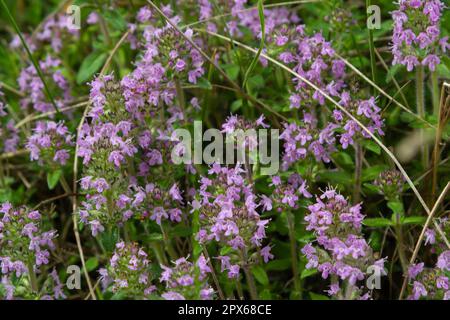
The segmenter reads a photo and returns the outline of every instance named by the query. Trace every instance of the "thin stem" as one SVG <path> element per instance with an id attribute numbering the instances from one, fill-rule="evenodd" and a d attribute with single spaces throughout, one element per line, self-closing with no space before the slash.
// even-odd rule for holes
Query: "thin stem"
<path id="1" fill-rule="evenodd" d="M 395 229 L 397 244 L 397 248 L 402 268 L 404 274 L 406 274 L 408 266 L 408 262 L 405 253 L 404 240 L 402 226 L 400 223 L 400 218 L 399 214 L 396 214 L 396 224 L 394 229 Z"/>
<path id="2" fill-rule="evenodd" d="M 1 81 L 0 82 L 0 88 L 3 88 L 11 92 L 20 97 L 24 97 L 24 94 L 18 90 L 11 86 Z"/>
<path id="3" fill-rule="evenodd" d="M 416 101 L 417 115 L 421 118 L 425 119 L 425 107 L 424 84 L 424 70 L 423 66 L 418 66 L 416 72 Z M 428 149 L 427 144 L 425 140 L 425 133 L 423 129 L 421 129 L 420 134 L 422 146 L 421 147 L 421 156 L 423 168 L 426 169 L 428 168 Z"/>
<path id="4" fill-rule="evenodd" d="M 431 222 L 441 203 L 444 199 L 447 193 L 450 189 L 450 182 L 448 182 L 446 186 L 435 203 L 435 204 L 426 221 L 423 227 L 416 244 L 415 247 L 414 251 L 409 262 L 409 264 L 413 264 L 415 261 L 422 243 L 425 233 Z M 400 301 L 403 297 L 404 292 L 406 288 L 407 280 L 408 279 L 406 275 L 404 275 L 404 278 L 399 298 Z M 445 241 L 445 237 L 443 240 Z"/>
<path id="5" fill-rule="evenodd" d="M 291 258 L 291 264 L 293 276 L 293 281 L 295 290 L 298 295 L 298 298 L 301 299 L 302 297 L 302 292 L 301 283 L 299 275 L 298 259 L 297 252 L 297 245 L 295 235 L 295 225 L 292 212 L 287 212 L 288 229 L 290 242 Z"/>
<path id="6" fill-rule="evenodd" d="M 307 85 L 321 93 L 325 98 L 333 104 L 347 116 L 351 119 L 376 142 L 395 164 L 402 174 L 423 208 L 426 212 L 430 216 L 431 211 L 409 176 L 401 164 L 389 148 L 381 142 L 381 140 L 345 108 L 341 105 L 328 94 L 316 85 L 307 79 L 277 60 L 262 52 L 261 56 L 301 80 Z M 404 108 L 401 104 L 391 97 L 369 79 L 362 74 L 362 73 L 346 60 L 338 55 L 334 54 L 338 57 L 347 65 L 374 86 L 382 93 L 396 103 Z M 210 35 L 226 41 L 231 41 L 229 38 L 217 33 L 205 30 L 195 29 L 197 31 L 206 33 Z M 256 50 L 238 41 L 233 41 L 236 45 L 256 54 Z M 437 222 L 433 220 L 434 226 L 440 235 L 446 240 L 444 232 Z M 446 241 L 447 247 L 450 248 L 450 244 Z"/>
<path id="7" fill-rule="evenodd" d="M 370 56 L 371 68 L 372 80 L 375 84 L 377 82 L 376 79 L 376 70 L 375 53 L 373 37 L 373 30 L 369 28 L 368 29 L 368 33 L 369 37 L 368 41 L 369 43 Z M 366 10 L 371 4 L 371 0 L 366 0 Z M 374 91 L 375 91 L 374 87 L 373 90 Z"/>
<path id="8" fill-rule="evenodd" d="M 254 278 L 246 262 L 243 263 L 245 263 L 243 267 L 244 273 L 245 273 L 248 286 L 251 300 L 258 300 L 258 295 L 256 286 Z"/>
<path id="9" fill-rule="evenodd" d="M 160 227 L 163 236 L 164 244 L 167 251 L 167 252 L 172 260 L 176 260 L 178 256 L 173 247 L 168 235 L 164 229 L 161 222 Z"/>
<path id="10" fill-rule="evenodd" d="M 439 102 L 440 107 L 438 113 L 438 129 L 436 132 L 434 149 L 433 150 L 433 155 L 432 159 L 433 163 L 432 168 L 432 182 L 431 201 L 434 201 L 436 197 L 436 192 L 438 181 L 437 173 L 439 165 L 440 155 L 440 143 L 445 123 L 447 121 L 445 113 L 447 109 L 447 103 L 449 98 L 445 99 L 445 95 L 446 89 L 443 84 L 441 91 L 440 104 Z"/>
<path id="11" fill-rule="evenodd" d="M 242 286 L 239 280 L 235 280 L 236 288 L 238 295 L 239 300 L 244 300 L 244 296 Z"/>
<path id="12" fill-rule="evenodd" d="M 435 71 L 431 73 L 431 78 L 432 96 L 433 108 L 433 112 L 434 116 L 439 117 L 440 105 L 439 88 L 438 73 L 439 72 Z"/>
<path id="13" fill-rule="evenodd" d="M 149 3 L 167 23 L 173 27 L 185 40 L 207 60 L 209 64 L 213 66 L 231 86 L 235 89 L 246 99 L 250 101 L 257 106 L 259 106 L 269 111 L 287 122 L 287 118 L 277 112 L 267 105 L 263 103 L 254 97 L 246 93 L 236 82 L 231 79 L 228 75 L 219 65 L 215 60 L 207 55 L 191 38 L 187 37 L 179 27 L 169 18 L 164 14 L 158 6 L 154 4 L 152 0 L 147 0 L 147 3 Z"/>
<path id="14" fill-rule="evenodd" d="M 58 114 L 60 113 L 60 112 L 56 104 L 47 84 L 44 78 L 44 76 L 41 69 L 40 69 L 39 65 L 34 58 L 24 38 L 23 37 L 21 32 L 14 18 L 9 10 L 8 6 L 5 4 L 4 0 L 0 0 L 1 3 L 10 21 L 17 33 L 29 57 L 36 71 L 44 86 L 45 91 L 52 105 Z"/>
<path id="15" fill-rule="evenodd" d="M 361 144 L 357 141 L 354 146 L 355 150 L 355 167 L 354 180 L 354 184 L 353 201 L 355 204 L 360 202 L 361 184 L 362 165 L 363 163 L 363 152 Z"/>
<path id="16" fill-rule="evenodd" d="M 32 263 L 28 263 L 27 268 L 28 266 L 28 271 L 31 288 L 34 294 L 38 292 L 38 285 L 36 275 L 34 271 L 34 268 Z"/>
<path id="17" fill-rule="evenodd" d="M 222 290 L 218 279 L 213 265 L 211 261 L 210 257 L 206 248 L 204 247 L 202 247 L 204 255 L 208 262 L 208 264 L 211 270 L 211 274 L 217 290 L 219 296 L 221 300 L 225 300 L 225 297 Z"/>

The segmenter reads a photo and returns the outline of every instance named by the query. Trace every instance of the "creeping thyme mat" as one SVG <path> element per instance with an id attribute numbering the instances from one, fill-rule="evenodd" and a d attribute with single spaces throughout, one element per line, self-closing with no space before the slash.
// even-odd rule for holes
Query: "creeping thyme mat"
<path id="1" fill-rule="evenodd" d="M 449 234 L 450 168 L 448 154 L 450 104 L 449 11 L 441 0 L 357 1 L 332 0 L 272 1 L 267 0 L 89 1 L 0 1 L 0 299 L 28 299 L 247 300 L 269 299 L 342 300 L 395 299 L 449 300 L 450 251 Z"/>

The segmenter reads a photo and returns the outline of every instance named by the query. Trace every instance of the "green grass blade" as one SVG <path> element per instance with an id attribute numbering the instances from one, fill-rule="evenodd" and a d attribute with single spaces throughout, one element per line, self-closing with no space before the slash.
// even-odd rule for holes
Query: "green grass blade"
<path id="1" fill-rule="evenodd" d="M 55 102 L 53 97 L 50 92 L 49 88 L 44 78 L 42 71 L 33 56 L 28 46 L 25 41 L 19 28 L 15 20 L 4 1 L 5 0 L 0 0 L 0 2 L 4 9 L 10 21 L 17 33 L 30 59 L 35 68 L 38 75 L 43 83 L 45 90 L 46 93 L 53 106 L 57 113 L 61 113 L 60 112 Z"/>
<path id="2" fill-rule="evenodd" d="M 265 26 L 264 7 L 263 0 L 259 0 L 258 3 L 258 9 L 261 27 L 261 39 L 259 48 L 256 55 L 254 57 L 245 74 L 244 80 L 243 83 L 243 88 L 246 88 L 246 86 L 249 76 L 255 67 L 258 61 L 264 46 L 265 40 Z"/>

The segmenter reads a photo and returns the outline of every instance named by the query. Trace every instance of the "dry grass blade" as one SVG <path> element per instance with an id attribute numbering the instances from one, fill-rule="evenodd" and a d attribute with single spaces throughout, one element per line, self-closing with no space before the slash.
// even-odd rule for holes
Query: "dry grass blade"
<path id="1" fill-rule="evenodd" d="M 295 76 L 304 82 L 312 88 L 318 91 L 329 101 L 344 113 L 366 132 L 384 151 L 392 160 L 402 174 L 424 209 L 429 216 L 431 212 L 423 198 L 406 172 L 403 167 L 393 153 L 365 126 L 343 107 L 325 92 L 314 84 L 282 63 L 265 54 L 260 55 L 269 61 Z M 208 31 L 195 29 L 200 32 L 205 32 L 210 35 L 214 36 L 226 41 L 233 41 L 238 46 L 256 54 L 257 50 L 235 40 L 232 40 L 222 35 Z M 437 223 L 433 221 L 437 230 L 450 249 L 450 246 L 446 238 L 444 233 Z"/>
<path id="2" fill-rule="evenodd" d="M 433 217 L 434 216 L 447 193 L 450 189 L 450 182 L 448 182 L 446 186 L 435 203 L 433 208 L 428 217 L 423 227 L 415 246 L 415 248 L 411 257 L 410 262 L 409 260 L 410 265 L 414 263 L 416 259 L 422 243 L 425 233 L 431 222 Z M 406 288 L 407 280 L 408 279 L 406 275 L 404 275 L 404 278 L 399 298 L 401 300 L 403 296 L 404 292 Z"/>
<path id="3" fill-rule="evenodd" d="M 299 4 L 316 3 L 322 2 L 322 0 L 299 0 L 297 1 L 289 1 L 264 5 L 265 8 L 271 8 L 278 7 L 295 5 Z M 215 16 L 188 24 L 185 25 L 179 28 L 183 29 L 188 28 L 204 23 L 220 19 L 234 15 L 231 13 L 226 13 L 219 15 Z M 255 6 L 241 10 L 236 11 L 235 14 L 243 13 L 251 11 L 258 10 L 258 6 Z"/>
<path id="4" fill-rule="evenodd" d="M 424 119 L 417 115 L 402 104 L 399 101 L 392 97 L 376 84 L 366 76 L 362 73 L 353 65 L 347 60 L 335 52 L 335 56 L 341 60 L 351 69 L 362 78 L 366 81 L 383 95 L 402 109 L 406 112 L 413 116 L 430 127 L 436 129 L 436 127 L 428 122 Z"/>
<path id="5" fill-rule="evenodd" d="M 185 35 L 179 27 L 174 23 L 163 13 L 159 7 L 155 5 L 152 1 L 148 0 L 147 1 L 169 25 L 170 25 L 196 50 L 207 60 L 209 64 L 213 66 L 233 88 L 237 90 L 243 97 L 249 101 L 253 102 L 255 105 L 260 106 L 265 109 L 274 114 L 284 121 L 287 121 L 287 118 L 282 115 L 252 96 L 243 91 L 241 87 L 229 77 L 225 71 L 209 56 L 191 39 Z"/>
<path id="6" fill-rule="evenodd" d="M 73 184 L 72 188 L 74 196 L 73 197 L 73 211 L 72 209 L 73 227 L 75 236 L 84 272 L 92 299 L 96 301 L 96 297 L 86 268 L 83 250 L 82 251 L 81 241 L 78 229 L 78 223 L 76 218 L 77 206 L 78 208 L 77 198 L 76 193 L 77 195 L 78 159 L 78 142 L 75 148 L 75 152 L 73 168 Z M 107 69 L 114 55 L 125 40 L 129 33 L 129 29 L 121 38 L 110 53 L 101 71 L 99 77 L 103 76 Z M 77 128 L 76 141 L 77 141 L 86 118 L 89 110 L 90 102 L 88 102 Z"/>
<path id="7" fill-rule="evenodd" d="M 15 125 L 16 130 L 17 129 L 21 127 L 27 123 L 37 120 L 42 119 L 55 114 L 57 112 L 55 111 L 44 112 L 46 113 L 36 114 L 31 114 L 20 121 Z M 89 105 L 89 101 L 85 101 L 69 106 L 60 109 L 61 112 L 63 112 L 75 109 Z"/>
<path id="8" fill-rule="evenodd" d="M 392 76 L 392 80 L 397 89 L 399 94 L 400 94 L 405 105 L 409 110 L 410 108 L 410 107 L 405 96 L 403 92 L 403 89 L 405 86 L 400 87 L 399 83 L 397 81 L 394 76 Z M 378 50 L 374 49 L 376 50 L 374 51 L 376 55 L 386 72 L 389 72 L 389 68 L 383 58 L 378 51 Z M 392 98 L 395 98 L 395 94 L 394 97 Z M 391 100 L 390 103 L 392 102 Z"/>
<path id="9" fill-rule="evenodd" d="M 11 86 L 1 81 L 0 82 L 0 89 L 3 88 L 9 91 L 22 98 L 24 97 L 24 94 L 18 90 Z"/>

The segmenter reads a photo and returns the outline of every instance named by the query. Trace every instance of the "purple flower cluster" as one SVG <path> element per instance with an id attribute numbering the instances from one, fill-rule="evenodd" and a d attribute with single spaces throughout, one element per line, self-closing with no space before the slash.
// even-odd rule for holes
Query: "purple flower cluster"
<path id="1" fill-rule="evenodd" d="M 441 61 L 440 55 L 445 54 L 450 47 L 448 41 L 448 37 L 441 38 L 439 24 L 442 13 L 445 4 L 439 0 L 400 0 L 398 4 L 398 10 L 393 11 L 392 15 L 394 22 L 394 27 L 392 41 L 392 52 L 394 57 L 393 64 L 398 64 L 405 65 L 408 71 L 412 71 L 417 66 L 421 65 L 426 66 L 433 72 Z"/>
<path id="2" fill-rule="evenodd" d="M 408 270 L 408 278 L 410 282 L 411 295 L 407 298 L 413 300 L 426 299 L 437 299 L 450 300 L 450 281 L 449 277 L 450 267 L 450 250 L 446 250 L 441 253 L 434 268 L 425 268 L 423 262 L 416 264 L 410 266 Z"/>
<path id="3" fill-rule="evenodd" d="M 292 164 L 305 159 L 309 156 L 316 161 L 327 163 L 331 161 L 330 155 L 336 150 L 336 139 L 334 131 L 338 126 L 333 123 L 329 123 L 325 128 L 321 129 L 317 127 L 317 119 L 309 113 L 304 112 L 303 124 L 289 123 L 284 124 L 284 129 L 279 139 L 283 140 L 283 144 L 282 169 L 287 170 Z"/>
<path id="4" fill-rule="evenodd" d="M 16 151 L 20 141 L 18 131 L 15 127 L 15 121 L 12 119 L 7 120 L 6 124 L 3 123 L 1 118 L 6 118 L 7 112 L 5 111 L 6 105 L 3 100 L 4 93 L 0 90 L 0 137 L 1 138 L 0 145 L 0 151 L 5 152 L 12 152 Z"/>
<path id="5" fill-rule="evenodd" d="M 323 92 L 335 99 L 374 134 L 383 135 L 383 120 L 380 115 L 381 109 L 377 106 L 374 96 L 367 99 L 357 99 L 358 91 L 356 85 L 348 83 L 344 62 L 335 56 L 335 51 L 330 43 L 319 33 L 309 36 L 304 32 L 305 25 L 299 25 L 295 28 L 280 27 L 276 32 L 273 41 L 269 47 L 278 57 L 282 62 L 292 67 L 293 70 L 319 88 Z M 329 162 L 331 153 L 336 151 L 336 138 L 338 137 L 343 149 L 354 144 L 357 139 L 370 137 L 355 121 L 347 118 L 342 111 L 335 109 L 330 118 L 325 118 L 320 109 L 326 104 L 325 96 L 318 90 L 314 90 L 305 82 L 293 76 L 294 89 L 289 98 L 290 108 L 297 109 L 304 108 L 301 124 L 290 123 L 285 125 L 285 130 L 280 137 L 285 141 L 284 148 L 283 165 L 284 169 L 310 154 L 318 161 Z M 343 131 L 342 135 L 337 133 Z"/>
<path id="6" fill-rule="evenodd" d="M 258 10 L 249 10 L 244 6 L 247 4 L 247 0 L 238 0 L 240 1 L 228 0 L 222 1 L 221 6 L 215 6 L 211 1 L 203 0 L 198 0 L 199 10 L 199 20 L 208 20 L 215 16 L 218 16 L 224 12 L 230 12 L 231 16 L 227 18 L 226 26 L 223 26 L 225 32 L 230 34 L 233 36 L 242 36 L 243 32 L 242 28 L 249 29 L 255 37 L 256 36 L 261 37 L 261 25 Z M 287 24 L 299 23 L 300 19 L 295 12 L 283 7 L 278 7 L 264 10 L 265 22 L 265 32 L 267 37 L 271 37 L 275 28 Z M 221 20 L 209 20 L 206 25 L 208 31 L 218 32 Z"/>
<path id="7" fill-rule="evenodd" d="M 204 60 L 200 53 L 193 48 L 191 44 L 178 34 L 176 30 L 168 24 L 160 28 L 156 27 L 156 22 L 149 25 L 144 25 L 143 38 L 143 54 L 141 59 L 136 63 L 136 67 L 133 72 L 122 79 L 121 84 L 125 101 L 125 109 L 138 119 L 154 115 L 164 105 L 174 107 L 176 103 L 176 81 L 179 85 L 190 84 L 196 84 L 198 80 L 205 72 L 203 65 Z M 139 12 L 138 19 L 145 22 L 152 17 L 151 9 L 145 8 Z M 185 35 L 201 46 L 202 44 L 200 38 L 196 37 L 191 29 L 184 30 Z M 175 16 L 170 19 L 177 25 L 180 21 L 180 17 Z M 183 113 L 178 112 L 179 120 L 183 120 Z M 178 109 L 182 106 L 177 105 Z"/>
<path id="8" fill-rule="evenodd" d="M 262 199 L 263 210 L 269 211 L 275 208 L 279 213 L 285 210 L 294 209 L 298 209 L 298 202 L 300 198 L 311 198 L 312 196 L 307 189 L 306 181 L 302 179 L 300 175 L 294 173 L 289 176 L 287 183 L 283 183 L 280 176 L 273 176 L 270 186 L 274 186 L 274 189 L 270 198 L 263 195 Z"/>
<path id="9" fill-rule="evenodd" d="M 257 208 L 261 206 L 261 211 L 268 210 L 270 207 L 265 197 L 260 199 L 254 192 L 252 186 L 246 179 L 243 169 L 239 165 L 234 168 L 223 167 L 215 163 L 208 172 L 208 177 L 202 177 L 200 181 L 200 187 L 198 191 L 199 199 L 192 202 L 193 210 L 199 210 L 200 224 L 200 229 L 196 236 L 200 243 L 217 242 L 222 246 L 231 248 L 228 257 L 219 257 L 222 264 L 222 271 L 228 270 L 228 277 L 239 277 L 239 267 L 238 262 L 247 263 L 253 259 L 261 256 L 266 262 L 274 256 L 270 254 L 270 246 L 260 249 L 266 236 L 265 230 L 270 220 L 260 218 Z"/>
<path id="10" fill-rule="evenodd" d="M 49 264 L 50 256 L 50 250 L 55 248 L 53 240 L 56 236 L 56 230 L 46 231 L 42 231 L 42 219 L 41 214 L 37 211 L 30 211 L 23 207 L 14 209 L 10 203 L 6 202 L 1 204 L 0 209 L 0 272 L 4 277 L 8 277 L 12 276 L 19 277 L 30 272 L 35 272 L 39 271 L 40 267 Z M 8 296 L 12 296 L 14 289 L 7 279 L 4 280 L 9 291 Z"/>
<path id="11" fill-rule="evenodd" d="M 52 50 L 56 53 L 61 53 L 64 44 L 64 40 L 70 40 L 80 35 L 78 29 L 71 27 L 71 16 L 64 14 L 58 14 L 56 15 L 52 15 L 43 22 L 35 34 L 31 36 L 24 34 L 27 44 L 32 52 L 45 47 L 49 44 Z M 11 48 L 19 48 L 23 46 L 18 35 L 16 35 L 10 44 Z"/>
<path id="12" fill-rule="evenodd" d="M 70 151 L 72 146 L 74 145 L 73 138 L 63 121 L 58 123 L 51 121 L 39 121 L 34 129 L 34 133 L 27 140 L 26 147 L 30 152 L 30 160 L 37 161 L 42 164 L 48 164 L 65 165 L 70 157 Z"/>
<path id="13" fill-rule="evenodd" d="M 166 300 L 188 300 L 192 299 L 211 300 L 214 296 L 214 290 L 207 284 L 207 276 L 211 271 L 206 258 L 201 254 L 195 264 L 189 261 L 185 258 L 180 258 L 174 261 L 174 265 L 172 268 L 162 265 L 163 271 L 159 280 L 166 285 L 165 291 L 161 296 Z M 197 283 L 199 283 L 199 290 L 195 288 Z"/>
<path id="14" fill-rule="evenodd" d="M 378 188 L 379 193 L 385 196 L 386 199 L 395 199 L 399 197 L 402 193 L 404 188 L 405 183 L 405 179 L 401 172 L 395 169 L 391 169 L 393 170 L 388 170 L 381 172 L 377 179 L 374 181 L 374 185 Z"/>
<path id="15" fill-rule="evenodd" d="M 329 294 L 341 299 L 369 298 L 369 293 L 363 294 L 363 287 L 358 287 L 358 282 L 364 280 L 366 271 L 369 266 L 379 268 L 380 273 L 384 275 L 384 259 L 375 261 L 372 250 L 362 235 L 361 226 L 364 216 L 361 212 L 361 204 L 351 206 L 345 198 L 334 189 L 328 188 L 321 196 L 316 198 L 316 203 L 308 207 L 309 214 L 304 217 L 307 224 L 306 229 L 314 232 L 317 244 L 309 243 L 301 250 L 308 260 L 306 268 L 310 269 L 315 268 L 319 271 L 324 279 L 332 278 Z M 340 282 L 344 283 L 347 287 L 344 293 L 340 288 Z"/>
<path id="16" fill-rule="evenodd" d="M 106 269 L 100 269 L 99 272 L 101 276 L 102 283 L 105 288 L 111 285 L 113 293 L 120 293 L 133 298 L 142 297 L 147 298 L 156 291 L 156 287 L 152 283 L 152 276 L 150 272 L 150 262 L 145 251 L 135 243 L 126 243 L 121 241 L 116 244 L 115 250 Z"/>
<path id="17" fill-rule="evenodd" d="M 39 112 L 48 112 L 54 110 L 44 91 L 44 85 L 41 79 L 38 75 L 33 65 L 30 65 L 21 71 L 18 81 L 20 90 L 24 95 L 20 102 L 22 108 L 26 109 L 30 107 Z M 48 55 L 45 60 L 39 62 L 40 67 L 54 96 L 56 105 L 60 108 L 70 103 L 73 99 L 68 81 L 62 73 L 61 69 L 58 67 L 61 65 L 61 61 Z M 61 92 L 57 96 L 53 92 Z"/>

